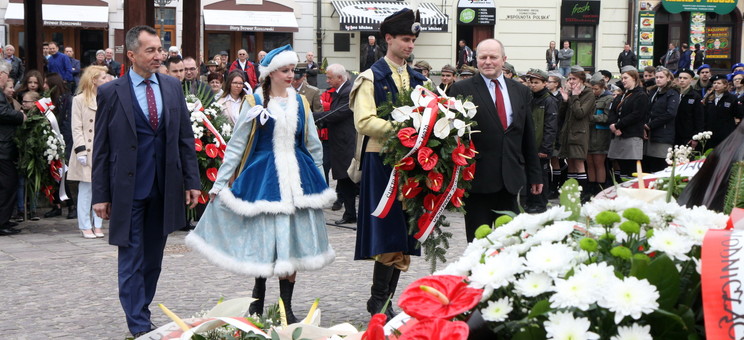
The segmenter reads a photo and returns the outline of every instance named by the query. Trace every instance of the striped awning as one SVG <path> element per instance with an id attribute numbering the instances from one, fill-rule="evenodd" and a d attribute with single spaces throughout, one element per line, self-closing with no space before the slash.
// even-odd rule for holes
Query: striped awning
<path id="1" fill-rule="evenodd" d="M 332 3 L 336 12 L 339 14 L 340 29 L 348 31 L 374 31 L 379 30 L 380 24 L 386 17 L 404 8 L 411 8 L 409 3 L 402 1 L 364 1 L 342 0 L 333 0 Z M 444 32 L 448 31 L 448 18 L 435 4 L 427 2 L 420 2 L 418 8 L 421 19 L 422 31 L 439 32 Z"/>

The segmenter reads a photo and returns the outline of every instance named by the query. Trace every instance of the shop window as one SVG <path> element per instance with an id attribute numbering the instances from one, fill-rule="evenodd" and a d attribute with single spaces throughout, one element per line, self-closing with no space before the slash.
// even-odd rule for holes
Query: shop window
<path id="1" fill-rule="evenodd" d="M 257 55 L 256 48 L 256 32 L 241 32 L 241 47 L 247 51 L 249 55 L 249 60 L 256 60 Z"/>
<path id="2" fill-rule="evenodd" d="M 230 54 L 231 37 L 231 33 L 225 32 L 227 33 L 206 33 L 206 44 L 207 54 L 210 58 L 222 51 L 226 51 Z"/>
<path id="3" fill-rule="evenodd" d="M 594 69 L 594 54 L 595 46 L 596 26 L 578 25 L 564 25 L 561 29 L 561 40 L 557 47 L 558 48 L 562 48 L 564 41 L 568 40 L 572 49 L 574 50 L 574 55 L 571 62 L 572 65 L 579 65 L 591 71 Z"/>
<path id="4" fill-rule="evenodd" d="M 287 44 L 292 44 L 292 33 L 263 33 L 263 46 L 265 51 L 269 51 L 275 48 L 283 46 Z"/>

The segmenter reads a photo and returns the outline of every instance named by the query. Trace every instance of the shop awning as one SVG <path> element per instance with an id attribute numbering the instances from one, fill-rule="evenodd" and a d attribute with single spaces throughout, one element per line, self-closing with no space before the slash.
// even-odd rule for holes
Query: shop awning
<path id="1" fill-rule="evenodd" d="M 100 2 L 104 5 L 84 5 L 42 4 L 43 26 L 84 27 L 99 27 L 104 28 L 108 27 L 109 18 L 108 5 L 104 2 Z M 23 3 L 9 2 L 5 14 L 5 23 L 12 25 L 24 25 L 24 7 Z"/>
<path id="2" fill-rule="evenodd" d="M 266 1 L 259 5 L 236 4 L 235 1 L 223 1 L 205 6 L 203 11 L 205 30 L 228 31 L 276 32 L 298 32 L 298 25 L 293 8 L 272 2 Z"/>
<path id="3" fill-rule="evenodd" d="M 348 31 L 374 31 L 379 30 L 380 23 L 388 16 L 404 8 L 410 8 L 410 5 L 406 2 L 397 1 L 393 2 L 381 1 L 364 1 L 342 0 L 333 0 L 332 3 L 339 16 L 340 29 Z M 421 2 L 418 8 L 420 12 L 422 29 L 423 31 L 444 32 L 448 31 L 448 18 L 435 4 L 427 2 Z"/>

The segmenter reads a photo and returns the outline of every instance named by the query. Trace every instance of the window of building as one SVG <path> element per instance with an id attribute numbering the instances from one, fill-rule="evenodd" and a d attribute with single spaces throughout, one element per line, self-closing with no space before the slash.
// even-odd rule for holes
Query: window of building
<path id="1" fill-rule="evenodd" d="M 558 45 L 558 48 L 562 48 L 564 41 L 568 40 L 570 44 L 570 48 L 574 50 L 574 55 L 571 62 L 571 65 L 579 65 L 590 71 L 593 71 L 595 66 L 594 57 L 594 52 L 596 44 L 596 26 L 578 25 L 564 25 L 561 29 L 561 41 Z"/>
<path id="2" fill-rule="evenodd" d="M 167 50 L 171 46 L 177 46 L 177 42 L 175 41 L 176 21 L 176 8 L 165 7 L 165 8 L 155 7 L 155 25 L 154 27 L 163 41 L 163 48 Z"/>

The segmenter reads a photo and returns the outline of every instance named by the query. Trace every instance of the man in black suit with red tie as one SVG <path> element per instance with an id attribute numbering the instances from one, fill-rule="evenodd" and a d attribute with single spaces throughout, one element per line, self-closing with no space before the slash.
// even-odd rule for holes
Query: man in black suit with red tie
<path id="1" fill-rule="evenodd" d="M 475 230 L 481 225 L 486 224 L 491 225 L 499 215 L 493 211 L 517 211 L 517 195 L 522 187 L 529 185 L 531 193 L 536 195 L 541 193 L 543 185 L 534 134 L 534 126 L 531 116 L 531 93 L 529 89 L 513 80 L 504 77 L 502 71 L 507 58 L 502 43 L 495 39 L 487 39 L 478 44 L 476 51 L 479 74 L 468 79 L 456 82 L 452 87 L 451 96 L 461 95 L 466 96 L 472 95 L 472 101 L 479 108 L 475 118 L 479 132 L 473 134 L 473 141 L 477 149 L 475 177 L 465 203 L 465 211 L 466 235 L 468 242 L 473 241 Z"/>

